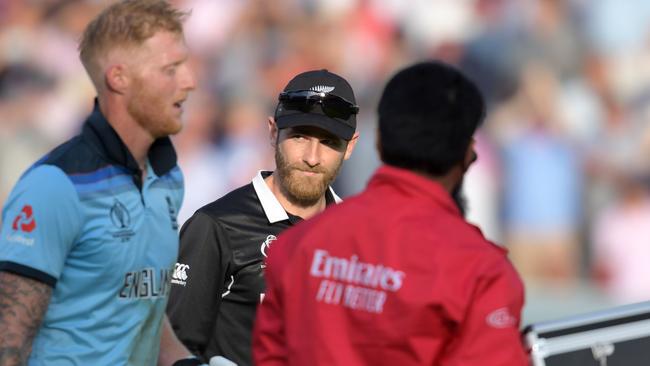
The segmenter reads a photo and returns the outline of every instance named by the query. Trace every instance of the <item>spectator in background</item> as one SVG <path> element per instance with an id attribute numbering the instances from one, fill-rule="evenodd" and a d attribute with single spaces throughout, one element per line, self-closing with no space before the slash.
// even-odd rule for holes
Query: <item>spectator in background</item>
<path id="1" fill-rule="evenodd" d="M 44 133 L 35 126 L 40 111 L 30 106 L 39 105 L 54 91 L 56 81 L 52 77 L 37 69 L 23 65 L 14 65 L 5 67 L 0 74 L 0 121 L 2 127 L 0 131 L 0 181 L 0 202 L 4 202 L 13 186 L 22 174 L 26 166 L 30 164 L 48 151 L 51 141 Z"/>
<path id="2" fill-rule="evenodd" d="M 500 196 L 499 187 L 499 181 L 500 169 L 497 151 L 486 136 L 484 131 L 477 131 L 475 138 L 475 149 L 477 153 L 477 160 L 468 171 L 464 181 L 463 190 L 468 202 L 467 213 L 466 217 L 467 221 L 480 227 L 483 233 L 488 240 L 501 243 L 503 242 L 503 237 L 501 231 L 499 205 Z"/>
<path id="3" fill-rule="evenodd" d="M 581 224 L 582 168 L 579 152 L 562 133 L 562 125 L 558 117 L 556 102 L 557 81 L 547 68 L 531 62 L 522 71 L 521 86 L 511 105 L 512 113 L 506 120 L 513 125 L 499 127 L 501 135 L 503 184 L 502 191 L 505 243 L 510 250 L 511 258 L 525 279 L 552 282 L 556 285 L 569 286 L 575 283 L 579 270 L 579 229 Z"/>
<path id="4" fill-rule="evenodd" d="M 216 130 L 217 124 L 216 118 L 218 111 L 218 106 L 207 93 L 200 91 L 193 94 L 186 104 L 187 113 L 187 120 L 182 132 L 174 137 L 173 141 L 178 153 L 179 159 L 178 163 L 183 172 L 185 184 L 185 193 L 182 206 L 178 214 L 178 222 L 180 226 L 201 207 L 227 192 L 229 174 L 224 168 L 226 164 L 224 155 L 216 146 L 214 142 L 218 137 Z"/>
<path id="5" fill-rule="evenodd" d="M 619 173 L 617 181 L 618 191 L 615 200 L 606 207 L 596 218 L 593 230 L 593 242 L 594 262 L 593 273 L 598 283 L 602 285 L 610 299 L 617 303 L 623 304 L 650 300 L 650 267 L 648 260 L 650 256 L 650 195 L 648 191 L 648 173 L 642 174 L 631 172 Z"/>
<path id="6" fill-rule="evenodd" d="M 220 142 L 219 149 L 224 158 L 223 174 L 227 182 L 227 187 L 230 189 L 244 185 L 262 168 L 273 166 L 273 152 L 268 143 L 268 135 L 260 128 L 259 121 L 264 120 L 265 116 L 259 105 L 250 100 L 241 99 L 237 101 L 229 101 L 222 130 L 225 135 Z M 216 198 L 212 197 L 211 202 Z"/>

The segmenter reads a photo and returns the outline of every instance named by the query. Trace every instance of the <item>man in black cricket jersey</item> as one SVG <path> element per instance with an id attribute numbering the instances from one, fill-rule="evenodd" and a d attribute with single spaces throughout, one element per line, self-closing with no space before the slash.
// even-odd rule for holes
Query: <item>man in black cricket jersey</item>
<path id="1" fill-rule="evenodd" d="M 263 276 L 264 260 L 272 243 L 283 230 L 324 210 L 327 206 L 340 200 L 330 187 L 343 161 L 349 158 L 357 140 L 356 117 L 358 110 L 352 88 L 346 80 L 326 70 L 304 72 L 291 80 L 280 95 L 274 118 L 268 118 L 271 143 L 275 150 L 276 171 L 272 172 L 260 172 L 250 183 L 199 209 L 182 227 L 179 259 L 172 277 L 172 289 L 167 310 L 169 318 L 178 337 L 193 353 L 207 361 L 214 356 L 221 355 L 241 365 L 251 365 L 251 334 L 257 305 L 263 300 L 265 286 Z"/>

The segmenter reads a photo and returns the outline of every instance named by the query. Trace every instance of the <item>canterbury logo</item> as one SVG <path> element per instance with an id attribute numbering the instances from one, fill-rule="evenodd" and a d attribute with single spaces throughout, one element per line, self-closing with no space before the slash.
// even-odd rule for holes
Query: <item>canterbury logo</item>
<path id="1" fill-rule="evenodd" d="M 25 205 L 17 216 L 14 220 L 11 228 L 15 231 L 19 230 L 28 233 L 32 232 L 36 227 L 36 222 L 33 216 L 33 210 L 31 205 Z"/>
<path id="2" fill-rule="evenodd" d="M 312 87 L 308 90 L 324 93 L 328 93 L 332 92 L 335 88 L 336 87 L 331 86 L 317 85 Z"/>
<path id="3" fill-rule="evenodd" d="M 176 263 L 174 271 L 172 277 L 174 279 L 182 281 L 186 281 L 188 277 L 187 271 L 190 267 L 189 265 L 180 263 Z"/>

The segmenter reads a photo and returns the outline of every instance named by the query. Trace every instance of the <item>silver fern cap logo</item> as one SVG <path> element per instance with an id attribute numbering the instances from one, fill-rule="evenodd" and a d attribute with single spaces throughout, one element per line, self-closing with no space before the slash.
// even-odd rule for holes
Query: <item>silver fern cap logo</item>
<path id="1" fill-rule="evenodd" d="M 332 92 L 335 88 L 336 87 L 331 86 L 318 85 L 311 87 L 309 90 L 321 93 L 328 93 Z"/>

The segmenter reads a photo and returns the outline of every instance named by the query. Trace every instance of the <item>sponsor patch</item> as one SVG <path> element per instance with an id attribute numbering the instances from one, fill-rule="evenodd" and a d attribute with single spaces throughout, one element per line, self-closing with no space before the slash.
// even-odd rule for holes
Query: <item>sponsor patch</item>
<path id="1" fill-rule="evenodd" d="M 7 241 L 28 246 L 33 246 L 35 242 L 35 238 L 29 238 L 22 235 L 16 234 L 12 234 L 14 235 L 7 235 L 6 238 Z"/>
<path id="2" fill-rule="evenodd" d="M 268 235 L 264 242 L 262 244 L 260 250 L 262 254 L 266 259 L 267 255 L 267 251 L 270 247 L 272 242 L 278 239 L 275 235 Z M 267 264 L 263 263 L 260 268 L 265 268 Z"/>
<path id="3" fill-rule="evenodd" d="M 188 275 L 187 271 L 190 269 L 190 265 L 180 263 L 176 263 L 175 268 L 172 275 L 171 283 L 183 286 L 186 286 Z"/>
<path id="4" fill-rule="evenodd" d="M 309 273 L 311 277 L 321 279 L 315 297 L 316 301 L 327 304 L 341 306 L 354 310 L 362 311 L 379 314 L 383 312 L 385 304 L 392 294 L 400 290 L 403 285 L 406 274 L 402 271 L 393 268 L 380 263 L 371 263 L 362 261 L 355 253 L 348 258 L 332 256 L 326 250 L 316 249 L 312 261 Z"/>
<path id="5" fill-rule="evenodd" d="M 33 215 L 33 210 L 31 205 L 24 205 L 20 213 L 17 215 L 12 224 L 12 229 L 15 231 L 21 231 L 25 233 L 31 233 L 36 227 L 36 221 Z"/>
<path id="6" fill-rule="evenodd" d="M 512 315 L 507 307 L 502 307 L 492 312 L 486 317 L 486 321 L 489 326 L 500 329 L 505 328 L 511 327 L 516 325 L 516 318 Z"/>

